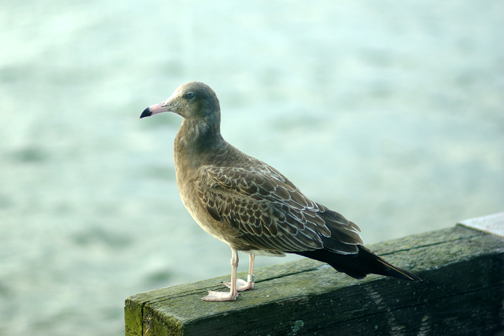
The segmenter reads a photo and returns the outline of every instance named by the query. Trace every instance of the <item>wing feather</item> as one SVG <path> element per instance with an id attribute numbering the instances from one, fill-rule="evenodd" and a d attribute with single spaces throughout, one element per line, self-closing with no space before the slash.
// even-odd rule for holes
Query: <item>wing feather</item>
<path id="1" fill-rule="evenodd" d="M 239 230 L 240 236 L 236 238 L 248 243 L 251 249 L 256 249 L 270 251 L 274 253 L 283 252 L 297 252 L 325 248 L 333 252 L 343 254 L 353 254 L 358 253 L 357 245 L 362 244 L 357 225 L 349 221 L 340 214 L 310 200 L 301 193 L 293 184 L 277 171 L 263 163 L 263 166 L 245 167 L 220 167 L 204 166 L 199 169 L 198 188 L 198 195 L 203 205 L 212 218 L 220 222 L 224 222 Z"/>

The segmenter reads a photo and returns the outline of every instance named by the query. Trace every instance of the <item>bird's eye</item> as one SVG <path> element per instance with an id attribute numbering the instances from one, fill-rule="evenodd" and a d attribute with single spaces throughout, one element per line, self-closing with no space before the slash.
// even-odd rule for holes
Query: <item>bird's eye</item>
<path id="1" fill-rule="evenodd" d="M 192 92 L 188 92 L 190 93 L 186 93 L 183 97 L 188 100 L 192 100 L 195 96 L 196 95 Z"/>

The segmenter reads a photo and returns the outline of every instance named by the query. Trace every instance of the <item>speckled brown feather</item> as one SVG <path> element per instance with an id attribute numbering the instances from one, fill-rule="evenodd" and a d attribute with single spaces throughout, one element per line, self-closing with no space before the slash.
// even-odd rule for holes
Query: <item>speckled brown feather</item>
<path id="1" fill-rule="evenodd" d="M 217 221 L 223 221 L 238 229 L 241 235 L 235 238 L 245 241 L 250 244 L 249 250 L 266 250 L 271 252 L 290 253 L 326 248 L 334 253 L 347 254 L 354 254 L 358 253 L 357 245 L 362 244 L 358 227 L 353 223 L 347 220 L 343 216 L 324 207 L 308 199 L 289 181 L 282 175 L 271 167 L 259 161 L 260 165 L 249 167 L 218 167 L 204 166 L 199 169 L 198 188 L 198 196 L 210 215 Z"/>

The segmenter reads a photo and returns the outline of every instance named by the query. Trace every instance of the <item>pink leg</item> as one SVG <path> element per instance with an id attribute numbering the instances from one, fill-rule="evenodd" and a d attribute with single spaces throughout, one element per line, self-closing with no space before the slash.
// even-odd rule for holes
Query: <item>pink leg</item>
<path id="1" fill-rule="evenodd" d="M 231 265 L 232 269 L 231 276 L 231 285 L 229 286 L 230 290 L 229 292 L 221 292 L 209 291 L 208 295 L 202 298 L 202 300 L 207 301 L 217 302 L 228 301 L 232 301 L 236 300 L 236 299 L 239 294 L 236 287 L 237 269 L 239 261 L 238 254 L 235 249 L 231 248 L 232 250 L 232 254 Z"/>
<path id="2" fill-rule="evenodd" d="M 249 254 L 249 267 L 247 281 L 241 280 L 243 279 L 236 279 L 235 283 L 236 287 L 237 292 L 248 290 L 250 290 L 254 288 L 255 281 L 254 276 L 254 267 L 255 255 L 251 254 Z M 232 282 L 223 282 L 223 284 L 227 286 L 230 289 L 233 283 L 233 280 L 230 281 Z"/>

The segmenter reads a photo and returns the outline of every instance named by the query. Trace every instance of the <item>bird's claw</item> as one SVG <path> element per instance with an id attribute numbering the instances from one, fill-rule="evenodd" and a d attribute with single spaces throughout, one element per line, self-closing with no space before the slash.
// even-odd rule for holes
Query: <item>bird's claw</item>
<path id="1" fill-rule="evenodd" d="M 247 282 L 241 279 L 237 279 L 236 282 L 236 289 L 238 292 L 243 291 L 250 290 L 254 288 L 254 282 Z M 222 282 L 223 284 L 229 288 L 231 288 L 231 283 L 229 282 Z"/>
<path id="2" fill-rule="evenodd" d="M 208 295 L 202 298 L 200 298 L 204 301 L 216 302 L 235 301 L 237 298 L 239 294 L 238 292 L 234 293 L 234 294 L 230 292 L 224 292 L 208 291 Z"/>

